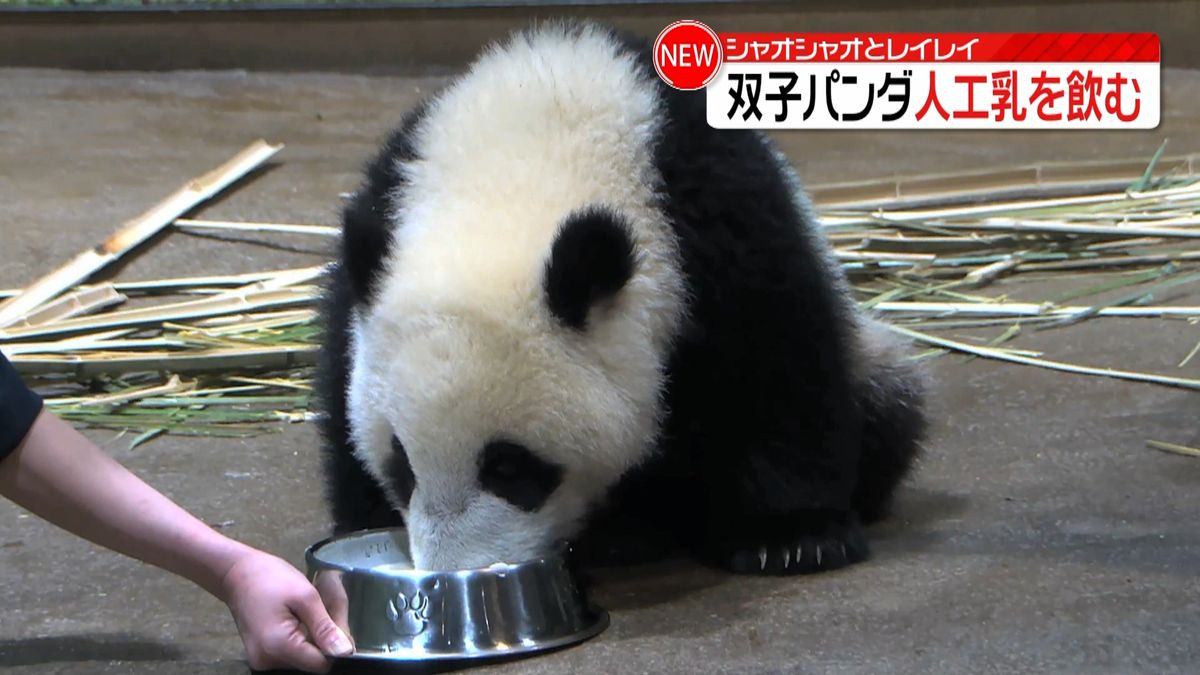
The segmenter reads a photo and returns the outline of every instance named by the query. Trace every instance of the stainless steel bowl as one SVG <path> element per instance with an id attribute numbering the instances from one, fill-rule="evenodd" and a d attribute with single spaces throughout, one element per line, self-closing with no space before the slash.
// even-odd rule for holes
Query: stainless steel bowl
<path id="1" fill-rule="evenodd" d="M 589 604 L 567 563 L 565 549 L 559 554 L 517 563 L 499 563 L 486 568 L 449 571 L 413 570 L 404 529 L 386 529 L 359 532 L 318 542 L 305 551 L 308 574 L 335 620 L 355 641 L 355 658 L 400 661 L 449 660 L 508 657 L 571 645 L 599 634 L 609 625 L 608 613 Z"/>

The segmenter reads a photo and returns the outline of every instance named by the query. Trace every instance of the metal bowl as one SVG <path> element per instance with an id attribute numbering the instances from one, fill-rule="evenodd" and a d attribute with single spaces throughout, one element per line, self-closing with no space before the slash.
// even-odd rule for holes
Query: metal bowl
<path id="1" fill-rule="evenodd" d="M 566 547 L 556 554 L 518 563 L 500 563 L 484 568 L 448 571 L 415 570 L 410 561 L 407 533 L 401 528 L 358 532 L 317 542 L 306 551 L 307 572 L 336 622 L 355 642 L 354 658 L 405 661 L 451 660 L 508 657 L 563 647 L 595 637 L 609 625 L 608 613 L 590 604 L 568 566 Z"/>

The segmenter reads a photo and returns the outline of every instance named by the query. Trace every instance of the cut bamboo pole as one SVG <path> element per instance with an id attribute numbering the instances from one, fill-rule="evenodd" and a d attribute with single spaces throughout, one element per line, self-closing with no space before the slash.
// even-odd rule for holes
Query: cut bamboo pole
<path id="1" fill-rule="evenodd" d="M 81 253 L 66 264 L 23 289 L 21 293 L 0 304 L 0 328 L 11 325 L 36 308 L 74 286 L 132 250 L 199 204 L 207 200 L 260 165 L 281 150 L 283 145 L 271 145 L 260 139 L 214 170 L 190 181 L 172 195 L 139 216 L 129 221 L 116 233 L 94 248 Z"/>
<path id="2" fill-rule="evenodd" d="M 103 284 L 96 286 L 82 289 L 66 294 L 26 315 L 14 325 L 21 326 L 36 326 L 87 314 L 122 303 L 128 298 L 116 291 L 112 284 Z"/>

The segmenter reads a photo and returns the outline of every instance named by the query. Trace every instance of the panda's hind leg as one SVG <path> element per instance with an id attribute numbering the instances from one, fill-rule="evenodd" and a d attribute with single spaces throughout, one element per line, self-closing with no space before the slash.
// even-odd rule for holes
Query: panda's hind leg
<path id="1" fill-rule="evenodd" d="M 790 418 L 802 421 L 798 429 L 776 429 L 771 440 L 760 438 L 732 452 L 720 452 L 710 447 L 692 489 L 699 488 L 694 500 L 682 500 L 699 507 L 701 513 L 691 513 L 691 526 L 697 528 L 691 540 L 700 547 L 699 555 L 709 563 L 739 574 L 791 575 L 833 571 L 865 560 L 871 555 L 867 537 L 851 497 L 856 476 L 854 448 L 859 439 L 849 424 L 833 425 L 837 431 L 812 427 L 818 417 L 801 415 Z M 686 514 L 680 514 L 682 522 L 690 522 Z M 763 431 L 770 428 L 765 424 L 755 427 Z"/>

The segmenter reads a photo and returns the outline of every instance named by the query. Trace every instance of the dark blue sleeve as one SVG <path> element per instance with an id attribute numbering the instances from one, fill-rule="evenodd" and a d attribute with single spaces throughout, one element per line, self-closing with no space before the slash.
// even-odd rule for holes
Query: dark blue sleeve
<path id="1" fill-rule="evenodd" d="M 42 408 L 42 399 L 26 386 L 8 360 L 0 352 L 0 462 L 12 453 L 25 437 Z"/>

